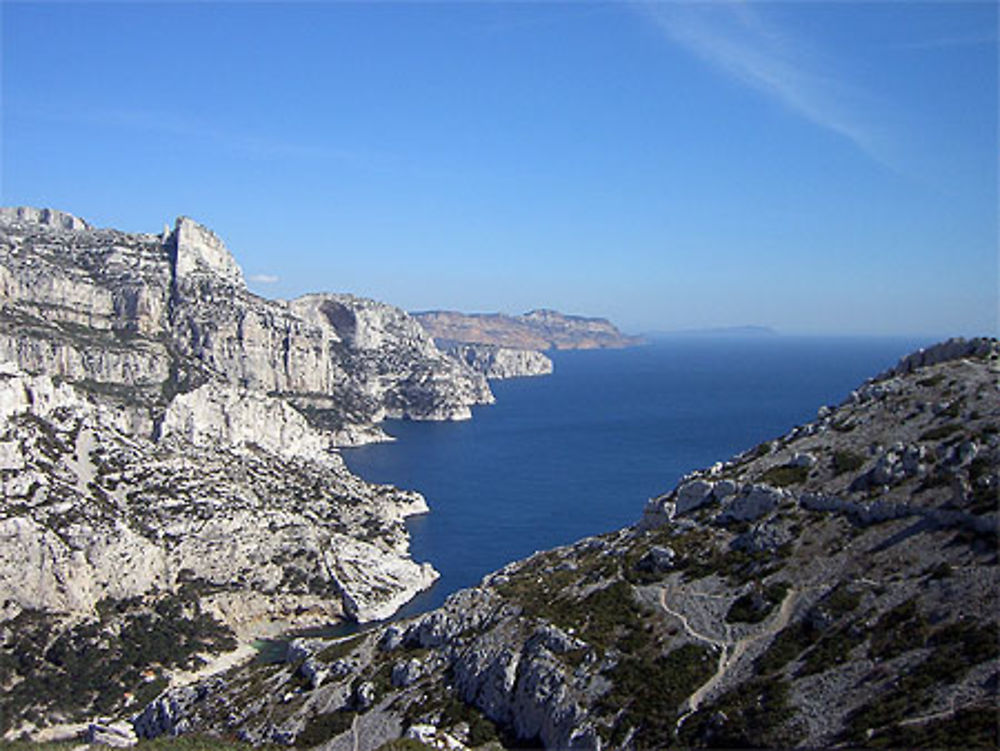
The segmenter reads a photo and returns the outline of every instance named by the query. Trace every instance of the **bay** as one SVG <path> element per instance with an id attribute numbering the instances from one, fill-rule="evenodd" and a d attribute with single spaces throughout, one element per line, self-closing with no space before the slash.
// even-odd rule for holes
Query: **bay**
<path id="1" fill-rule="evenodd" d="M 819 406 L 840 403 L 859 383 L 893 365 L 902 355 L 932 342 L 925 338 L 676 337 L 660 338 L 647 345 L 623 350 L 550 352 L 556 368 L 552 376 L 492 382 L 497 404 L 476 408 L 471 421 L 442 423 L 387 421 L 385 428 L 397 441 L 342 451 L 349 468 L 367 480 L 417 490 L 426 496 L 432 512 L 408 521 L 414 560 L 431 562 L 442 574 L 438 584 L 405 607 L 402 616 L 436 607 L 456 589 L 477 584 L 485 574 L 532 553 L 637 522 L 647 498 L 671 489 L 683 474 L 725 459 L 814 418 Z"/>

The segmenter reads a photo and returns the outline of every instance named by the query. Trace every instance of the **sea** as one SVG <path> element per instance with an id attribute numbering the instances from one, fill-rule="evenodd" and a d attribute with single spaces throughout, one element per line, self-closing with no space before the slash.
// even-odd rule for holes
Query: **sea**
<path id="1" fill-rule="evenodd" d="M 628 349 L 549 352 L 555 366 L 553 375 L 491 382 L 497 404 L 475 408 L 472 420 L 457 422 L 388 421 L 384 427 L 397 441 L 342 450 L 349 468 L 364 479 L 419 491 L 426 497 L 431 512 L 408 520 L 413 559 L 430 562 L 442 575 L 434 587 L 413 600 L 399 615 L 410 615 L 440 606 L 451 592 L 477 584 L 484 575 L 529 554 L 634 524 L 648 499 L 671 489 L 684 474 L 720 461 L 814 418 L 819 406 L 838 404 L 858 385 L 891 366 L 903 355 L 934 342 L 928 338 L 744 336 L 681 336 L 653 338 L 648 344 Z"/>

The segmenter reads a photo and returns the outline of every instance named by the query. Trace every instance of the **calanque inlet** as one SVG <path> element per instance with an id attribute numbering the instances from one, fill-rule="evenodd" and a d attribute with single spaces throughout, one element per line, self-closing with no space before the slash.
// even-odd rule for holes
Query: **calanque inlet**
<path id="1" fill-rule="evenodd" d="M 998 666 L 998 492 L 1000 477 L 1000 346 L 995 339 L 954 339 L 914 353 L 787 434 L 688 475 L 672 490 L 648 502 L 633 526 L 513 562 L 431 612 L 340 636 L 283 636 L 268 654 L 255 651 L 253 641 L 343 621 L 381 622 L 436 580 L 437 571 L 410 558 L 405 518 L 429 510 L 420 493 L 366 482 L 348 471 L 337 448 L 390 439 L 379 426 L 384 419 L 458 420 L 494 399 L 487 379 L 549 374 L 547 350 L 637 345 L 606 321 L 539 310 L 520 316 L 472 316 L 442 310 L 415 314 L 348 294 L 312 294 L 285 302 L 252 295 L 235 260 L 215 233 L 186 217 L 158 235 L 99 229 L 68 213 L 13 207 L 0 211 L 0 732 L 5 737 L 131 745 L 144 738 L 198 734 L 233 742 L 329 749 L 477 748 L 856 747 L 997 747 Z"/>

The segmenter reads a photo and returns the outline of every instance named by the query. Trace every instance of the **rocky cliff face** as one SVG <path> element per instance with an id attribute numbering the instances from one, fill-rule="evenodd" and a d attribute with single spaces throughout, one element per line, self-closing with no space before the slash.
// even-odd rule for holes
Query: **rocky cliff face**
<path id="1" fill-rule="evenodd" d="M 618 348 L 639 345 L 642 339 L 624 335 L 606 319 L 571 316 L 550 310 L 536 310 L 519 316 L 510 316 L 502 314 L 467 314 L 451 311 L 431 311 L 414 313 L 413 317 L 438 341 L 445 345 L 458 344 L 486 344 L 511 349 L 530 350 Z"/>
<path id="2" fill-rule="evenodd" d="M 445 351 L 474 370 L 483 374 L 489 379 L 501 379 L 547 375 L 553 372 L 552 360 L 539 351 L 514 349 L 482 344 L 457 344 L 446 347 Z"/>
<path id="3" fill-rule="evenodd" d="M 26 712 L 53 720 L 73 716 L 91 706 L 120 710 L 123 696 L 148 683 L 135 669 L 61 703 L 49 706 L 46 684 L 89 676 L 86 666 L 72 666 L 49 654 L 53 644 L 75 632 L 76 624 L 100 622 L 106 612 L 134 612 L 137 619 L 164 608 L 177 620 L 202 624 L 191 635 L 199 638 L 207 625 L 243 639 L 297 626 L 326 624 L 347 617 L 368 620 L 385 618 L 438 577 L 431 567 L 408 559 L 404 517 L 428 510 L 419 494 L 365 483 L 350 473 L 332 450 L 330 437 L 311 427 L 300 413 L 283 401 L 228 385 L 209 383 L 175 398 L 168 406 L 157 441 L 129 434 L 119 414 L 67 384 L 56 385 L 49 376 L 28 376 L 8 364 L 0 375 L 0 601 L 0 634 L 9 634 L 0 648 L 0 681 L 19 689 L 0 701 L 4 732 L 16 728 Z M 130 657 L 136 665 L 149 665 L 155 680 L 166 678 L 170 664 L 153 650 Z M 27 619 L 44 627 L 36 643 L 25 645 L 13 637 Z M 87 651 L 94 643 L 82 637 L 76 648 Z M 235 644 L 223 640 L 216 647 L 230 650 Z M 114 649 L 135 649 L 124 641 Z M 116 701 L 103 694 L 117 689 Z"/>
<path id="4" fill-rule="evenodd" d="M 493 401 L 484 377 L 438 351 L 424 331 L 397 308 L 345 295 L 314 295 L 290 302 L 264 300 L 248 292 L 238 265 L 217 235 L 188 218 L 178 219 L 173 230 L 159 235 L 139 235 L 91 228 L 86 222 L 59 212 L 21 208 L 0 211 L 0 359 L 17 362 L 25 371 L 62 377 L 103 397 L 132 407 L 136 431 L 152 433 L 173 396 L 211 380 L 280 395 L 324 427 L 338 429 L 346 436 L 378 435 L 372 426 L 387 415 L 418 419 L 465 419 L 472 405 Z"/>
<path id="5" fill-rule="evenodd" d="M 99 229 L 60 211 L 19 208 L 0 210 L 0 620 L 0 733 L 94 714 L 119 712 L 159 691 L 178 670 L 197 668 L 201 656 L 225 652 L 254 635 L 351 618 L 364 621 L 386 618 L 438 577 L 433 568 L 411 561 L 403 518 L 428 510 L 420 494 L 365 483 L 347 471 L 334 446 L 386 438 L 375 424 L 386 416 L 439 420 L 467 418 L 472 405 L 493 401 L 484 376 L 439 351 L 421 327 L 397 308 L 347 295 L 312 295 L 289 302 L 265 300 L 248 293 L 239 267 L 216 234 L 185 217 L 159 236 Z"/>
<path id="6" fill-rule="evenodd" d="M 780 747 L 938 747 L 951 744 L 995 749 L 1000 623 L 997 494 L 1000 483 L 1000 347 L 995 340 L 952 341 L 904 359 L 897 368 L 863 385 L 838 407 L 823 407 L 814 422 L 683 479 L 675 489 L 651 500 L 637 526 L 532 556 L 486 578 L 481 586 L 454 594 L 440 610 L 343 640 L 293 640 L 275 665 L 248 665 L 210 682 L 168 692 L 135 718 L 140 733 L 234 730 L 245 738 L 335 749 L 372 749 L 403 734 L 443 748 L 475 747 L 494 737 L 536 742 L 548 748 Z"/>

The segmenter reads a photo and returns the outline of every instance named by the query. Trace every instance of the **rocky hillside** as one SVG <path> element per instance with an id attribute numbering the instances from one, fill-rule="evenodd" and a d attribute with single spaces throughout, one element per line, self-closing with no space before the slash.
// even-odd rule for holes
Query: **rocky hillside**
<path id="1" fill-rule="evenodd" d="M 422 328 L 398 308 L 346 295 L 311 295 L 288 302 L 266 300 L 248 293 L 236 261 L 212 232 L 185 217 L 158 236 L 97 229 L 65 212 L 19 208 L 0 210 L 0 731 L 15 734 L 59 722 L 133 711 L 180 675 L 237 648 L 236 657 L 246 654 L 248 638 L 346 619 L 365 621 L 385 618 L 438 577 L 433 568 L 411 561 L 403 518 L 428 510 L 420 494 L 366 483 L 348 472 L 334 447 L 385 437 L 375 424 L 384 416 L 452 420 L 470 416 L 470 406 L 493 400 L 483 375 L 439 351 Z"/>
<path id="2" fill-rule="evenodd" d="M 995 340 L 952 341 L 905 359 L 895 369 L 859 387 L 841 406 L 820 408 L 817 420 L 683 479 L 672 491 L 649 501 L 638 525 L 533 556 L 489 576 L 479 587 L 457 593 L 439 610 L 345 639 L 296 639 L 271 655 L 189 687 L 171 690 L 135 717 L 141 735 L 204 731 L 325 749 L 372 749 L 403 734 L 439 748 L 477 747 L 492 740 L 552 748 L 777 747 L 996 747 L 998 670 L 998 488 L 1000 484 L 1000 348 Z"/>
<path id="3" fill-rule="evenodd" d="M 619 348 L 638 345 L 642 341 L 638 338 L 624 335 L 606 319 L 565 315 L 551 310 L 535 310 L 517 317 L 501 314 L 467 314 L 450 311 L 429 311 L 411 314 L 437 342 L 445 345 L 458 344 L 487 344 L 505 348 L 526 350 Z"/>
<path id="4" fill-rule="evenodd" d="M 339 439 L 347 444 L 379 436 L 374 424 L 387 416 L 437 420 L 468 418 L 471 406 L 493 401 L 484 377 L 439 351 L 421 327 L 400 309 L 347 295 L 311 295 L 288 302 L 263 299 L 247 291 L 240 268 L 219 238 L 206 228 L 183 216 L 161 235 L 133 234 L 94 228 L 84 221 L 55 210 L 0 208 L 0 361 L 15 361 L 25 372 L 58 376 L 130 411 L 134 432 L 153 436 L 172 397 L 211 380 L 277 395 L 302 410 L 316 425 L 340 431 Z"/>

